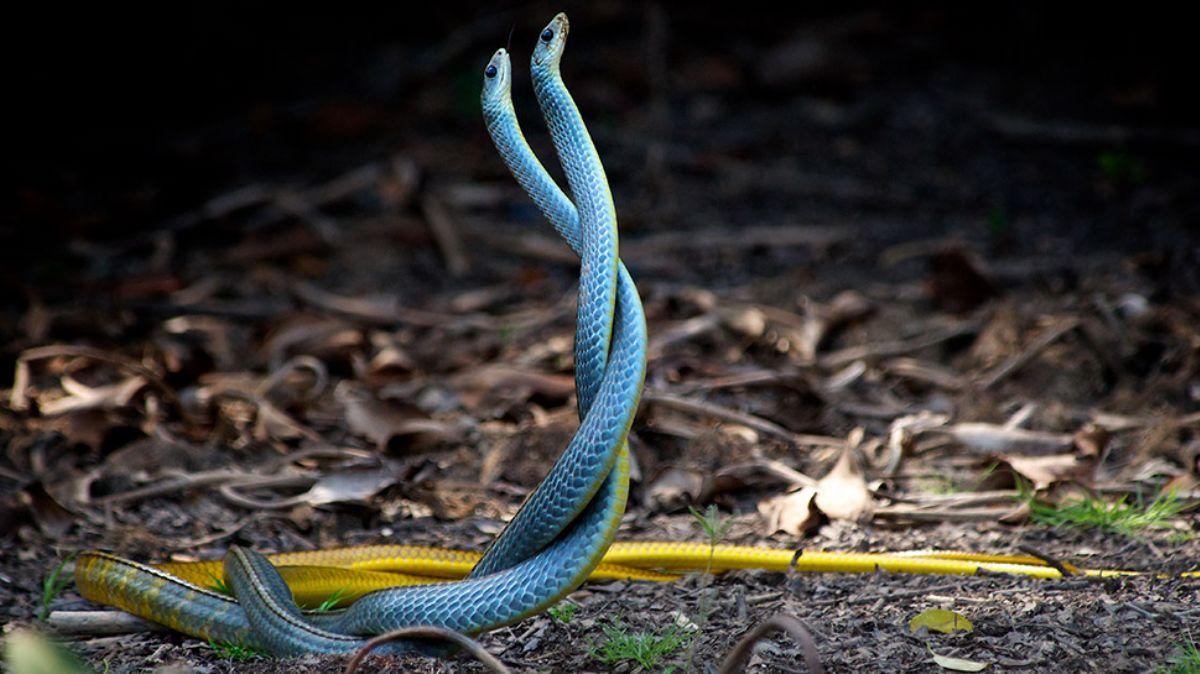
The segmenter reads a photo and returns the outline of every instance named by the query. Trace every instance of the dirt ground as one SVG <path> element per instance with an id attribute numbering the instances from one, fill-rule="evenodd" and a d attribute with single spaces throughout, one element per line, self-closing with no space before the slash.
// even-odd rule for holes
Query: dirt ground
<path id="1" fill-rule="evenodd" d="M 1151 672 L 1200 630 L 1200 580 L 1170 576 L 1200 567 L 1200 414 L 1200 136 L 1181 122 L 1168 48 L 1140 52 L 1142 61 L 1083 48 L 1117 30 L 1111 21 L 1063 46 L 1033 26 L 1065 27 L 1063 16 L 1014 12 L 971 17 L 942 8 L 776 16 L 769 26 L 735 15 L 604 4 L 575 9 L 564 71 L 606 164 L 621 221 L 622 256 L 643 293 L 651 338 L 647 392 L 631 438 L 638 469 L 621 539 L 705 540 L 687 506 L 715 503 L 733 523 L 725 542 L 810 550 L 895 551 L 931 548 L 1038 556 L 1079 566 L 1151 572 L 1118 578 L 732 572 L 669 583 L 592 582 L 571 595 L 571 619 L 541 615 L 479 638 L 514 671 L 640 671 L 598 658 L 608 625 L 658 633 L 681 616 L 699 626 L 693 641 L 653 668 L 711 672 L 745 632 L 777 612 L 797 617 L 812 634 L 826 671 L 940 671 L 930 652 L 989 663 L 988 671 Z M 577 265 L 504 171 L 478 120 L 478 71 L 510 32 L 518 66 L 552 7 L 524 6 L 467 21 L 431 16 L 454 40 L 339 41 L 337 24 L 321 72 L 284 81 L 262 99 L 237 93 L 190 116 L 79 133 L 79 151 L 31 158 L 0 232 L 7 267 L 0 277 L 0 394 L 0 612 L 6 628 L 40 625 L 45 575 L 70 552 L 96 547 L 145 561 L 218 557 L 234 542 L 266 552 L 387 541 L 481 549 L 536 484 L 575 428 L 571 354 Z M 100 671 L 341 672 L 343 658 L 241 659 L 177 634 L 67 638 L 68 645 Z M 1026 497 L 1052 508 L 1085 494 L 1147 503 L 1172 487 L 1184 510 L 1132 535 L 1031 520 Z M 824 477 L 846 450 L 861 467 L 849 487 L 828 487 L 826 503 L 864 494 L 868 504 L 841 518 L 829 507 L 781 500 L 803 476 Z M 800 645 L 776 635 L 756 647 L 748 672 L 803 671 Z M 969 634 L 910 634 L 907 621 L 927 608 L 953 608 L 975 625 Z M 526 77 L 518 72 L 513 93 L 526 132 L 543 158 L 552 156 Z M 369 661 L 374 671 L 483 671 L 459 657 Z M 47 608 L 95 609 L 67 588 Z M 1164 37 L 1138 23 L 1133 41 Z M 991 20 L 1022 45 L 989 35 Z"/>

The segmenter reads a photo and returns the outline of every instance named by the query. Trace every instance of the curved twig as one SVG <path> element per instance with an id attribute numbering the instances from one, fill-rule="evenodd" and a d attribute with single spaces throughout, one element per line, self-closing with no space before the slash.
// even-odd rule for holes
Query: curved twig
<path id="1" fill-rule="evenodd" d="M 794 617 L 780 613 L 751 629 L 734 647 L 718 669 L 718 674 L 731 674 L 742 671 L 754 645 L 773 631 L 782 631 L 787 633 L 801 645 L 807 669 L 811 674 L 823 674 L 823 668 L 815 642 L 805 626 Z"/>
<path id="2" fill-rule="evenodd" d="M 453 642 L 469 653 L 491 671 L 501 674 L 511 674 L 511 670 L 495 657 L 483 648 L 478 642 L 463 634 L 446 628 L 430 626 L 420 626 L 399 629 L 372 638 L 358 650 L 347 664 L 343 674 L 355 674 L 362 660 L 373 650 L 382 645 L 403 639 L 442 640 Z"/>

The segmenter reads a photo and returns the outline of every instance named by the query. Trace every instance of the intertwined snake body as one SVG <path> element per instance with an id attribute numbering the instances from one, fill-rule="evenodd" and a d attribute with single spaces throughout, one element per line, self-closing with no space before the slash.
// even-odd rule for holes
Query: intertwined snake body
<path id="1" fill-rule="evenodd" d="M 1062 576 L 1062 570 L 1033 557 L 936 551 L 885 553 L 794 552 L 742 546 L 649 541 L 612 544 L 628 494 L 629 464 L 628 431 L 639 401 L 646 365 L 646 329 L 641 303 L 631 276 L 618 258 L 615 210 L 603 168 L 581 116 L 561 79 L 559 67 L 568 31 L 567 18 L 560 13 L 541 33 L 532 60 L 533 87 L 571 191 L 569 198 L 545 170 L 522 135 L 511 100 L 511 65 L 507 51 L 498 50 L 485 68 L 482 105 L 487 128 L 506 165 L 545 216 L 582 260 L 576 340 L 576 377 L 581 427 L 540 485 L 484 554 L 402 545 L 381 545 L 275 554 L 268 559 L 248 549 L 231 546 L 222 567 L 213 562 L 147 565 L 98 551 L 83 552 L 76 560 L 75 580 L 83 597 L 122 609 L 187 634 L 213 641 L 241 644 L 280 655 L 358 650 L 372 636 L 407 626 L 438 626 L 472 634 L 516 622 L 555 603 L 589 577 L 667 580 L 677 577 L 659 572 L 745 568 L 818 571 L 971 574 L 983 571 L 1051 578 Z M 336 592 L 353 601 L 343 612 L 302 613 L 295 601 L 317 602 Z M 1125 571 L 1070 569 L 1074 573 L 1094 576 L 1125 575 Z M 405 642 L 385 646 L 383 650 L 404 651 L 419 647 Z M 232 591 L 233 597 L 208 587 L 214 581 Z"/>
<path id="2" fill-rule="evenodd" d="M 224 562 L 225 579 L 237 602 L 161 570 L 102 553 L 84 553 L 76 563 L 76 581 L 84 597 L 119 607 L 198 637 L 245 644 L 282 655 L 316 652 L 343 652 L 359 649 L 369 636 L 407 626 L 426 625 L 473 633 L 512 623 L 548 607 L 582 583 L 597 566 L 614 537 L 626 503 L 629 470 L 627 436 L 638 403 L 645 374 L 646 330 L 640 299 L 628 272 L 618 263 L 615 208 L 599 157 L 558 70 L 568 31 L 567 16 L 560 14 L 541 32 L 532 63 L 535 92 L 574 197 L 574 205 L 555 184 L 521 136 L 510 99 L 511 69 L 507 53 L 500 49 L 485 69 L 483 108 L 488 127 L 506 164 L 582 259 L 576 346 L 576 375 L 581 425 L 563 455 L 465 579 L 457 582 L 389 588 L 364 595 L 342 612 L 306 615 L 297 606 L 285 581 L 265 557 L 248 549 L 231 547 Z"/>

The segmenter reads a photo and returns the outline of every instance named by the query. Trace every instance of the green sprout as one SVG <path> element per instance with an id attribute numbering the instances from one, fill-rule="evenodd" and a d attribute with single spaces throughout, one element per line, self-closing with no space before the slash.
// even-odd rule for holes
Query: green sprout
<path id="1" fill-rule="evenodd" d="M 39 620 L 46 621 L 51 611 L 50 603 L 71 584 L 72 580 L 69 576 L 64 576 L 62 572 L 67 565 L 75 559 L 77 553 L 71 553 L 60 561 L 43 581 L 42 603 L 37 616 Z"/>

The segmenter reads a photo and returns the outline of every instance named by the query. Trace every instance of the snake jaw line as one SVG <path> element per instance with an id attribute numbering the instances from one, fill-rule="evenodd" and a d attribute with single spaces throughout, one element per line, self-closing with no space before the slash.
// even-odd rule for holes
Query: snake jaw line
<path id="1" fill-rule="evenodd" d="M 556 67 L 564 52 L 570 24 L 566 14 L 560 12 L 544 28 L 535 47 L 532 59 L 533 66 L 541 66 L 545 63 Z"/>

